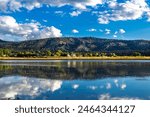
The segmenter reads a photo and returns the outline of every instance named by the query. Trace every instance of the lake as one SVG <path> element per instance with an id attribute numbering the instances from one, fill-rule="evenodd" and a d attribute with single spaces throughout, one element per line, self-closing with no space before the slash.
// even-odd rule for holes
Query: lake
<path id="1" fill-rule="evenodd" d="M 150 61 L 142 60 L 119 60 L 115 61 L 111 60 L 0 60 L 0 100 L 4 99 L 29 100 L 121 100 L 119 99 L 128 100 L 135 100 L 133 99 L 142 100 L 150 100 Z"/>

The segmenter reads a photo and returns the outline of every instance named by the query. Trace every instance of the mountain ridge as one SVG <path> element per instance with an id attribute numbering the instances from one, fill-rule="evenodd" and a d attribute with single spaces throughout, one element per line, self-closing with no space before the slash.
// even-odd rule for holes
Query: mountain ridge
<path id="1" fill-rule="evenodd" d="M 29 40 L 18 42 L 11 42 L 0 40 L 0 48 L 4 48 L 21 51 L 30 50 L 48 50 L 55 51 L 59 50 L 73 52 L 112 52 L 120 51 L 121 52 L 132 51 L 145 52 L 143 51 L 149 52 L 150 50 L 150 41 L 148 40 L 126 40 L 108 39 L 103 38 L 87 37 L 62 37 L 60 38 L 50 38 L 33 40 Z"/>

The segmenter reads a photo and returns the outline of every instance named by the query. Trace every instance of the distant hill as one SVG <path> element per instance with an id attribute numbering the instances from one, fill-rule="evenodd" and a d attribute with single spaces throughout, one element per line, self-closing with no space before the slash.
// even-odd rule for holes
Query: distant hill
<path id="1" fill-rule="evenodd" d="M 60 38 L 51 38 L 45 39 L 33 40 L 18 42 L 9 42 L 0 40 L 0 48 L 7 48 L 15 50 L 49 50 L 54 51 L 59 50 L 73 52 L 95 52 L 126 52 L 131 51 L 146 52 L 150 53 L 150 41 L 148 40 L 121 40 L 107 39 L 88 37 L 79 38 L 73 37 L 64 37 Z"/>

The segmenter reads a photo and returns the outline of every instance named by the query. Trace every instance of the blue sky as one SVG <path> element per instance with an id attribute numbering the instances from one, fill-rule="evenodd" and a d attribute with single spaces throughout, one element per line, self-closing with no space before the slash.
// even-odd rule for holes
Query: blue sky
<path id="1" fill-rule="evenodd" d="M 0 38 L 4 40 L 11 41 L 19 41 L 33 39 L 37 39 L 53 37 L 66 37 L 70 36 L 77 37 L 83 37 L 87 36 L 102 37 L 112 39 L 124 39 L 128 40 L 139 39 L 144 39 L 149 40 L 150 34 L 150 5 L 148 0 L 42 0 L 44 1 L 38 0 L 31 0 L 33 1 L 25 0 L 0 0 Z"/>

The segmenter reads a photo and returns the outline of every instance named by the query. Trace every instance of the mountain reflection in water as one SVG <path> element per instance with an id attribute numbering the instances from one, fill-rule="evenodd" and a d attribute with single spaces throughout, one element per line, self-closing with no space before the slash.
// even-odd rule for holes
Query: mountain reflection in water
<path id="1" fill-rule="evenodd" d="M 0 99 L 66 99 L 104 99 L 150 99 L 150 61 L 89 61 L 84 60 L 80 61 L 55 61 L 51 60 L 49 61 L 0 61 Z"/>

